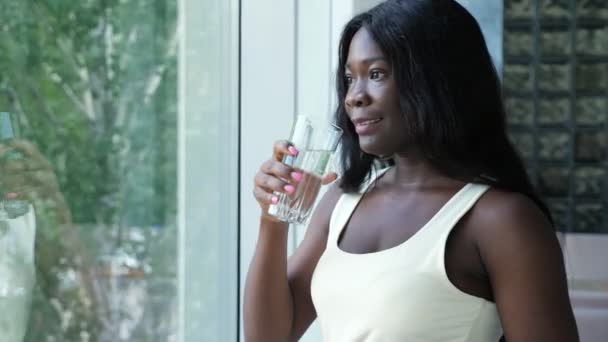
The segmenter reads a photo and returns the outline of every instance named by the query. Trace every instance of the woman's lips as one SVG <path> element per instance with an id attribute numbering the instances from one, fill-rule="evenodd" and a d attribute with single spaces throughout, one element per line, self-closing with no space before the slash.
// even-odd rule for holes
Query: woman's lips
<path id="1" fill-rule="evenodd" d="M 377 119 L 362 119 L 357 120 L 354 122 L 356 131 L 358 135 L 367 135 L 372 133 L 376 130 L 379 125 L 379 123 L 384 119 L 380 118 L 375 118 Z"/>

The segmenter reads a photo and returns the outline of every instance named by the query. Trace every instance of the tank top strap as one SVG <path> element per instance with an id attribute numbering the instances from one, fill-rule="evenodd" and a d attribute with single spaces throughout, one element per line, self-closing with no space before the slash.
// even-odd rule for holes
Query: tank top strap
<path id="1" fill-rule="evenodd" d="M 343 226 L 347 223 L 358 204 L 364 195 L 373 185 L 375 181 L 391 168 L 389 167 L 378 170 L 372 170 L 367 177 L 361 186 L 358 192 L 348 193 L 342 194 L 335 206 L 330 219 L 329 231 L 327 247 L 328 249 L 336 246 L 336 242 L 338 239 Z"/>
<path id="2" fill-rule="evenodd" d="M 446 204 L 436 215 L 433 220 L 433 228 L 437 228 L 441 237 L 446 238 L 458 222 L 474 205 L 477 201 L 490 187 L 487 185 L 475 183 L 469 183 L 450 199 Z"/>
<path id="3" fill-rule="evenodd" d="M 436 251 L 428 256 L 434 259 L 434 263 L 439 273 L 445 276 L 445 281 L 448 281 L 445 269 L 445 253 L 447 241 L 450 234 L 462 217 L 469 212 L 483 194 L 491 188 L 487 185 L 474 183 L 468 183 L 453 199 L 450 204 L 445 207 L 437 216 L 432 228 L 430 228 L 436 231 L 431 234 L 436 242 L 435 247 L 430 249 Z"/>

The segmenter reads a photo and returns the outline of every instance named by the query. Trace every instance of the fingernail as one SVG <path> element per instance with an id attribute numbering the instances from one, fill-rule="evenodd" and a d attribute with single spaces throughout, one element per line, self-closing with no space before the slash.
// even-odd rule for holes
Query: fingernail
<path id="1" fill-rule="evenodd" d="M 13 199 L 17 197 L 17 193 L 11 192 L 7 193 L 3 196 L 7 199 Z"/>
<path id="2" fill-rule="evenodd" d="M 287 185 L 284 187 L 285 191 L 286 191 L 291 194 L 292 193 L 296 190 L 295 189 L 294 187 L 290 185 Z"/>
<path id="3" fill-rule="evenodd" d="M 288 149 L 291 154 L 293 155 L 297 155 L 299 151 L 294 147 L 292 146 L 291 145 Z"/>
<path id="4" fill-rule="evenodd" d="M 300 181 L 301 181 L 303 175 L 300 173 L 296 172 L 292 172 L 291 175 L 291 177 L 295 180 L 299 182 Z"/>
<path id="5" fill-rule="evenodd" d="M 273 196 L 271 199 L 271 201 L 273 204 L 277 204 L 279 199 L 278 198 L 277 196 Z"/>

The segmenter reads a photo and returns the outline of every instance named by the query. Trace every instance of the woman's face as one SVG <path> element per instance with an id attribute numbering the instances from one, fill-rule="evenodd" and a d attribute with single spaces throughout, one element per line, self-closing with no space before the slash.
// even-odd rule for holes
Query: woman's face
<path id="1" fill-rule="evenodd" d="M 379 156 L 392 155 L 403 150 L 407 141 L 404 115 L 401 112 L 399 104 L 399 94 L 390 62 L 383 53 L 366 28 L 361 28 L 354 36 L 350 44 L 347 62 L 345 66 L 345 78 L 348 88 L 345 98 L 345 107 L 359 137 L 360 148 L 366 153 Z"/>

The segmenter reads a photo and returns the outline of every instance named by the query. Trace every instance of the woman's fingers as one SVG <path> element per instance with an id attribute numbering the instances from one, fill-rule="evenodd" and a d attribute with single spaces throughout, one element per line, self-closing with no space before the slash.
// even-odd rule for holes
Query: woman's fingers
<path id="1" fill-rule="evenodd" d="M 287 182 L 291 183 L 295 183 L 299 182 L 302 178 L 302 173 L 294 170 L 294 169 L 280 162 L 273 160 L 269 160 L 263 164 L 260 171 L 266 174 L 270 174 Z"/>
<path id="2" fill-rule="evenodd" d="M 329 172 L 322 177 L 322 184 L 325 185 L 331 183 L 337 179 L 338 177 L 337 173 L 333 172 Z"/>
<path id="3" fill-rule="evenodd" d="M 0 184 L 3 189 L 25 186 L 42 187 L 58 187 L 57 181 L 54 174 L 50 171 L 46 170 L 38 170 L 34 171 L 18 172 L 10 173 L 9 172 L 0 174 Z"/>
<path id="4" fill-rule="evenodd" d="M 305 177 L 301 171 L 297 171 L 282 162 L 285 156 L 296 156 L 299 151 L 289 142 L 285 140 L 281 140 L 274 143 L 273 148 L 273 155 L 271 159 L 263 163 L 259 171 L 254 178 L 254 195 L 256 199 L 263 207 L 277 203 L 279 199 L 276 193 L 294 194 L 298 183 Z"/>
<path id="5" fill-rule="evenodd" d="M 35 145 L 28 141 L 15 139 L 17 140 L 12 140 L 7 143 L 0 144 L 0 157 L 6 161 L 8 166 L 9 166 L 15 171 L 20 171 L 38 169 L 52 169 L 52 165 L 40 152 Z M 17 158 L 6 158 L 6 156 L 16 153 L 21 155 Z"/>
<path id="6" fill-rule="evenodd" d="M 257 185 L 254 189 L 254 195 L 257 201 L 261 204 L 265 205 L 269 205 L 278 203 L 278 196 L 272 193 L 270 193 L 266 190 L 258 186 Z"/>
<path id="7" fill-rule="evenodd" d="M 255 185 L 271 193 L 274 192 L 280 192 L 284 193 L 291 194 L 295 192 L 295 185 L 292 184 L 276 177 L 262 172 L 259 172 L 256 176 L 255 181 Z"/>
<path id="8" fill-rule="evenodd" d="M 51 163 L 45 158 L 33 143 L 23 140 L 14 139 L 7 142 L 0 143 L 0 187 L 1 191 L 0 195 L 8 199 L 27 199 L 33 201 L 61 197 L 58 182 Z"/>
<path id="9" fill-rule="evenodd" d="M 2 192 L 0 196 L 4 196 L 26 198 L 30 200 L 34 200 L 42 198 L 51 198 L 59 193 L 59 188 L 55 176 L 51 171 L 45 170 L 40 170 L 38 171 L 33 171 L 14 173 L 7 173 L 0 175 L 0 188 Z"/>
<path id="10" fill-rule="evenodd" d="M 294 156 L 298 154 L 298 150 L 289 142 L 286 140 L 281 140 L 274 143 L 273 148 L 273 159 L 277 161 L 282 161 L 284 156 L 287 155 L 292 155 Z"/>

